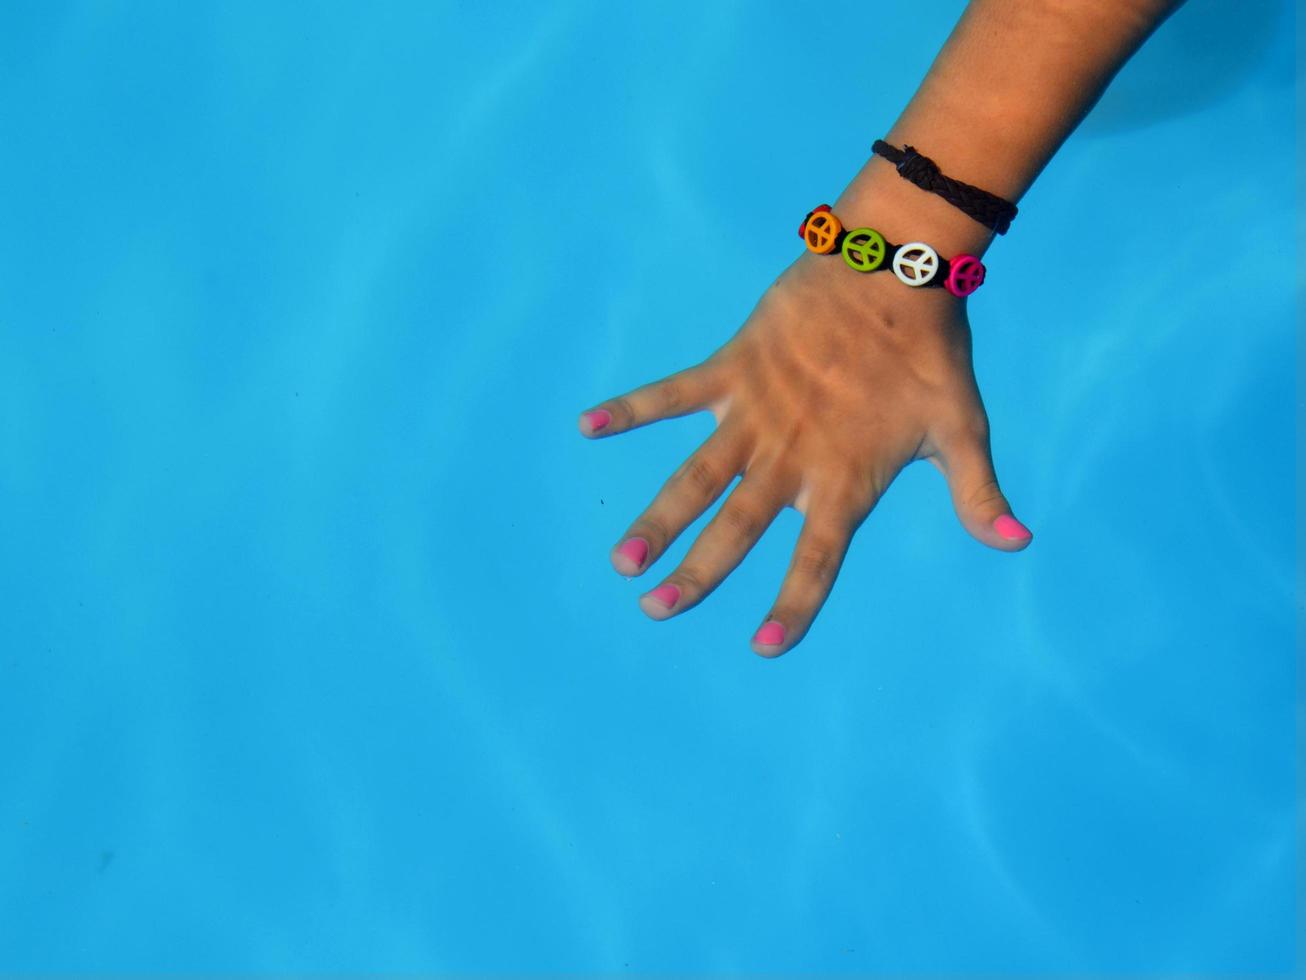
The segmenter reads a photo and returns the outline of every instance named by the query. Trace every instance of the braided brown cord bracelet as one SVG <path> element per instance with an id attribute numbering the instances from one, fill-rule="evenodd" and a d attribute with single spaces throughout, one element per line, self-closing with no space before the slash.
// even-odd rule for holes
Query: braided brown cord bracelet
<path id="1" fill-rule="evenodd" d="M 914 147 L 907 145 L 901 150 L 882 140 L 875 140 L 872 151 L 896 165 L 899 175 L 925 190 L 937 194 L 977 221 L 1000 234 L 1005 234 L 1017 212 L 1016 205 L 994 194 L 942 174 L 934 161 L 918 152 Z"/>

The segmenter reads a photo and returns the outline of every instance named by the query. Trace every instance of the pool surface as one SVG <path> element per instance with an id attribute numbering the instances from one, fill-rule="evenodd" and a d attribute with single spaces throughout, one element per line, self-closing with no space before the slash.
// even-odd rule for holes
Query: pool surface
<path id="1" fill-rule="evenodd" d="M 728 581 L 689 615 L 656 624 L 635 603 L 649 583 L 615 574 L 607 551 L 715 422 L 703 413 L 591 443 L 576 432 L 580 410 L 704 358 L 735 331 L 771 279 L 798 254 L 794 224 L 815 201 L 834 199 L 906 102 L 963 6 L 957 1 L 897 5 L 323 4 L 9 3 L 0 23 L 0 973 L 565 973 L 1192 976 L 1290 974 L 1296 965 L 1295 379 L 1296 249 L 1293 5 L 1191 0 L 1136 58 L 1026 196 L 969 309 L 999 478 L 1036 541 L 1017 556 L 988 551 L 966 535 L 932 466 L 909 467 L 858 533 L 829 601 L 802 645 L 775 661 L 754 656 L 747 641 L 779 587 L 802 517 L 789 509 Z M 810 63 L 814 46 L 872 74 L 852 84 Z M 673 568 L 701 522 L 655 568 Z"/>

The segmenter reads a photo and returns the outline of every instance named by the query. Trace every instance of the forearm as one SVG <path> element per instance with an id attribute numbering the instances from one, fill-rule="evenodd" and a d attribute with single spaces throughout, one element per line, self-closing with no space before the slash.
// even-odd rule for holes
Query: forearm
<path id="1" fill-rule="evenodd" d="M 972 0 L 907 107 L 884 138 L 896 146 L 911 144 L 938 164 L 944 174 L 1017 202 L 1095 102 L 1117 71 L 1181 0 Z M 890 162 L 874 155 L 844 191 L 834 208 L 846 222 L 873 224 L 897 242 L 905 236 L 928 240 L 945 255 L 967 252 L 980 256 L 992 241 L 993 233 L 942 199 L 901 179 Z"/>

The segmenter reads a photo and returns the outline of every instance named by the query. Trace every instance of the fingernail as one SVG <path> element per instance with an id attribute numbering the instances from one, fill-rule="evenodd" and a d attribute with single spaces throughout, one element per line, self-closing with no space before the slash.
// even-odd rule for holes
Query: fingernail
<path id="1" fill-rule="evenodd" d="M 994 528 L 1000 536 L 1008 540 L 1024 540 L 1032 537 L 1032 533 L 1022 524 L 1011 515 L 1004 514 L 996 519 L 993 524 Z"/>
<path id="2" fill-rule="evenodd" d="M 632 537 L 623 542 L 618 549 L 618 553 L 633 563 L 636 569 L 642 567 L 648 554 L 649 546 L 647 541 L 641 537 Z"/>
<path id="3" fill-rule="evenodd" d="M 766 623 L 758 630 L 753 638 L 753 642 L 764 645 L 778 645 L 784 642 L 785 630 L 783 625 L 777 621 L 773 620 Z"/>
<path id="4" fill-rule="evenodd" d="M 645 594 L 648 597 L 670 609 L 678 600 L 681 594 L 681 590 L 673 584 L 667 584 L 661 585 Z"/>
<path id="5" fill-rule="evenodd" d="M 596 432 L 607 426 L 611 420 L 611 414 L 606 410 L 600 409 L 583 414 L 591 432 Z"/>

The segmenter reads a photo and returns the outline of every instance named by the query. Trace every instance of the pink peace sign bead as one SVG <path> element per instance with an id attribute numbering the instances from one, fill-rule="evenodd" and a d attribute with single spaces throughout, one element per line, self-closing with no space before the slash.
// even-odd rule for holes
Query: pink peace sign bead
<path id="1" fill-rule="evenodd" d="M 946 289 L 955 296 L 964 297 L 974 292 L 985 280 L 986 268 L 977 257 L 967 254 L 961 254 L 949 262 L 949 272 L 944 284 Z"/>

